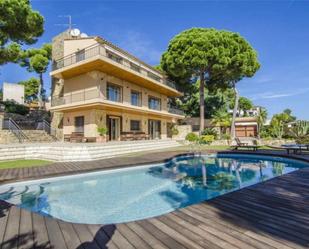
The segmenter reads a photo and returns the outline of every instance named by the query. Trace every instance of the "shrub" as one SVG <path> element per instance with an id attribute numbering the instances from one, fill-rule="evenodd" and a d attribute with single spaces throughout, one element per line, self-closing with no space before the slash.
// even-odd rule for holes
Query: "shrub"
<path id="1" fill-rule="evenodd" d="M 107 134 L 108 130 L 105 126 L 100 126 L 102 127 L 98 127 L 97 130 L 100 135 L 101 136 L 105 136 Z"/>
<path id="2" fill-rule="evenodd" d="M 221 138 L 226 140 L 230 140 L 231 139 L 231 135 L 229 134 L 222 134 Z"/>
<path id="3" fill-rule="evenodd" d="M 173 128 L 172 126 L 171 132 L 173 136 L 177 136 L 179 134 L 179 130 L 174 126 Z"/>
<path id="4" fill-rule="evenodd" d="M 200 143 L 203 144 L 211 144 L 215 139 L 214 135 L 202 135 L 200 138 Z"/>
<path id="5" fill-rule="evenodd" d="M 206 128 L 202 131 L 201 135 L 210 135 L 214 136 L 215 140 L 218 136 L 218 134 L 216 130 L 212 128 Z"/>
<path id="6" fill-rule="evenodd" d="M 198 141 L 199 138 L 198 135 L 194 134 L 196 133 L 190 132 L 192 133 L 188 133 L 185 138 L 186 140 L 190 142 L 194 142 Z"/>
<path id="7" fill-rule="evenodd" d="M 12 101 L 5 101 L 1 103 L 4 104 L 5 108 L 5 112 L 10 113 L 14 113 L 22 115 L 25 115 L 29 113 L 29 108 L 27 106 L 16 103 L 18 102 Z"/>
<path id="8" fill-rule="evenodd" d="M 302 144 L 309 144 L 309 135 L 305 136 L 299 137 L 295 140 L 297 142 L 295 143 Z"/>

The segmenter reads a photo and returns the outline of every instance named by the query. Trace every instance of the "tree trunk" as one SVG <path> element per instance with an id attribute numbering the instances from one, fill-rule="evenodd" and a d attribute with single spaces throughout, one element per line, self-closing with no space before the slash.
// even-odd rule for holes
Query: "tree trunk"
<path id="1" fill-rule="evenodd" d="M 231 125 L 231 137 L 233 141 L 236 137 L 236 133 L 235 124 L 236 115 L 238 108 L 239 96 L 235 83 L 233 83 L 233 89 L 235 93 L 235 101 L 234 105 L 233 114 Z"/>
<path id="2" fill-rule="evenodd" d="M 204 129 L 204 117 L 205 112 L 204 97 L 204 89 L 205 81 L 204 72 L 201 72 L 200 77 L 200 89 L 199 87 L 200 95 L 200 135 Z"/>
<path id="3" fill-rule="evenodd" d="M 42 109 L 43 107 L 42 95 L 43 83 L 43 75 L 41 72 L 39 75 L 40 82 L 38 90 L 38 95 L 39 109 Z"/>

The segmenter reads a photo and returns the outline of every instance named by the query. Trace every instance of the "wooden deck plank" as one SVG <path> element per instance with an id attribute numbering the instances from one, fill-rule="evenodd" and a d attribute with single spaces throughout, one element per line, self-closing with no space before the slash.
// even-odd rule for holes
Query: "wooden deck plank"
<path id="1" fill-rule="evenodd" d="M 52 246 L 56 249 L 67 249 L 67 247 L 64 238 L 57 220 L 49 217 L 44 217 L 45 221 L 49 239 Z"/>
<path id="2" fill-rule="evenodd" d="M 151 247 L 141 238 L 133 231 L 126 225 L 124 224 L 118 224 L 117 227 L 118 231 L 136 248 L 150 249 Z"/>
<path id="3" fill-rule="evenodd" d="M 19 228 L 20 220 L 20 216 L 21 210 L 18 208 L 14 206 L 12 206 L 9 211 L 7 224 L 5 233 L 1 249 L 17 249 L 18 245 Z"/>
<path id="4" fill-rule="evenodd" d="M 100 248 L 108 248 L 112 247 L 113 248 L 117 248 L 117 247 L 110 239 L 104 231 L 103 226 L 99 225 L 88 225 L 88 228 L 94 239 L 96 241 Z"/>
<path id="5" fill-rule="evenodd" d="M 32 248 L 33 244 L 34 244 L 33 237 L 33 229 L 31 212 L 28 211 L 24 209 L 21 209 L 20 227 L 19 231 L 18 240 L 18 249 L 25 249 Z"/>
<path id="6" fill-rule="evenodd" d="M 142 238 L 152 247 L 150 248 L 159 249 L 165 249 L 167 248 L 162 242 L 157 239 L 152 234 L 145 230 L 135 222 L 130 222 L 132 223 L 127 223 L 126 225 L 137 234 Z"/>
<path id="7" fill-rule="evenodd" d="M 38 214 L 34 213 L 32 213 L 33 232 L 34 236 L 34 248 L 49 248 L 50 244 L 50 243 L 46 226 L 44 217 Z"/>
<path id="8" fill-rule="evenodd" d="M 177 248 L 182 249 L 187 248 L 181 244 L 172 237 L 172 235 L 168 235 L 162 232 L 161 229 L 159 229 L 148 221 L 149 220 L 140 220 L 142 221 L 137 221 L 137 223 L 154 236 L 169 248 Z"/>
<path id="9" fill-rule="evenodd" d="M 66 245 L 68 249 L 74 249 L 78 248 L 79 245 L 80 247 L 81 242 L 72 225 L 72 224 L 66 222 L 60 221 L 58 223 L 62 232 Z"/>
<path id="10" fill-rule="evenodd" d="M 85 249 L 100 249 L 100 248 L 96 241 L 89 230 L 87 225 L 83 224 L 73 224 L 73 226 L 80 240 L 82 245 L 81 247 Z"/>
<path id="11" fill-rule="evenodd" d="M 0 249 L 3 242 L 5 233 L 7 227 L 7 223 L 9 210 L 10 205 L 9 204 L 2 201 L 0 203 Z"/>

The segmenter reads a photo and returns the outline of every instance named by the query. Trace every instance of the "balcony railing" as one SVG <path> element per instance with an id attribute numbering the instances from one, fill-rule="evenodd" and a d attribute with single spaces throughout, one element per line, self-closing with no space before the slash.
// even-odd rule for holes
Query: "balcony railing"
<path id="1" fill-rule="evenodd" d="M 105 57 L 108 59 L 118 63 L 134 71 L 144 77 L 146 76 L 160 83 L 177 90 L 181 91 L 176 84 L 176 83 L 169 80 L 163 77 L 161 77 L 154 73 L 154 71 L 148 70 L 133 62 L 111 51 L 104 47 L 104 45 L 98 44 L 78 51 L 78 52 L 71 54 L 53 62 L 53 67 L 52 65 L 53 70 L 61 69 L 62 68 L 90 58 L 94 57 L 98 55 Z M 146 73 L 142 73 L 143 70 Z"/>
<path id="2" fill-rule="evenodd" d="M 52 97 L 51 104 L 51 106 L 56 106 L 70 104 L 80 102 L 86 102 L 84 101 L 100 98 L 100 91 L 97 89 L 85 89 L 85 90 L 75 93 L 66 94 L 65 96 L 57 97 Z"/>
<path id="3" fill-rule="evenodd" d="M 52 97 L 51 101 L 51 105 L 52 107 L 70 104 L 79 103 L 83 103 L 86 101 L 96 99 L 100 99 L 100 97 L 103 101 L 104 97 L 103 96 L 98 89 L 85 89 L 85 90 L 75 93 L 66 94 L 65 96 L 57 97 Z M 184 112 L 176 107 L 168 107 L 168 112 L 174 114 L 180 115 L 184 115 Z M 149 110 L 153 109 L 154 110 L 161 110 L 161 108 L 158 109 L 148 108 Z M 120 102 L 116 102 L 114 103 L 118 103 Z M 131 105 L 135 107 L 137 106 Z"/>
<path id="4" fill-rule="evenodd" d="M 168 112 L 173 114 L 180 115 L 184 116 L 185 115 L 184 111 L 176 107 L 169 107 L 168 110 Z"/>

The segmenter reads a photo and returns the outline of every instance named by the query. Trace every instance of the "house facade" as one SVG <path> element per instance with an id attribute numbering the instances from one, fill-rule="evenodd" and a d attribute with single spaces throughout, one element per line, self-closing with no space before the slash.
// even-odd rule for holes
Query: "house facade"
<path id="1" fill-rule="evenodd" d="M 52 91 L 51 98 L 52 126 L 60 131 L 59 136 L 65 137 L 76 133 L 81 134 L 86 138 L 95 138 L 99 136 L 97 127 L 106 127 L 108 131 L 107 137 L 109 141 L 117 141 L 129 139 L 163 139 L 169 136 L 169 130 L 177 120 L 184 118 L 183 113 L 170 105 L 171 99 L 182 95 L 175 83 L 170 81 L 159 71 L 118 47 L 99 37 L 72 37 L 68 31 L 60 34 L 53 39 L 53 66 L 50 74 L 52 78 Z"/>

